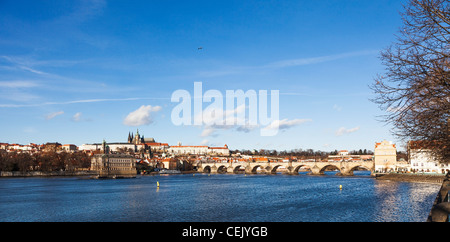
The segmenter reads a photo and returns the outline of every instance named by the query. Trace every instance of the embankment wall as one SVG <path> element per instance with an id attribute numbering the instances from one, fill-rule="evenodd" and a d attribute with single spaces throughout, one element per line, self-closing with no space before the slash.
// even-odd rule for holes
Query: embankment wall
<path id="1" fill-rule="evenodd" d="M 88 176 L 95 175 L 98 173 L 95 171 L 54 171 L 50 172 L 36 171 L 25 172 L 15 171 L 10 171 L 4 172 L 6 171 L 0 171 L 0 177 L 38 177 L 59 176 Z"/>
<path id="2" fill-rule="evenodd" d="M 402 174 L 391 173 L 387 174 L 376 174 L 376 179 L 381 180 L 406 181 L 404 182 L 418 182 L 431 183 L 442 184 L 445 178 L 445 175 L 437 175 L 417 174 L 407 174 L 409 173 Z"/>

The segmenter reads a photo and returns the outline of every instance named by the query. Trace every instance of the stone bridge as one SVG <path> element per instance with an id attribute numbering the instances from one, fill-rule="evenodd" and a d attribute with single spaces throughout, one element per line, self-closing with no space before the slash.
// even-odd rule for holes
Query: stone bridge
<path id="1" fill-rule="evenodd" d="M 285 168 L 285 173 L 290 174 L 298 174 L 300 168 L 310 169 L 312 175 L 322 175 L 327 168 L 340 170 L 338 174 L 345 176 L 349 176 L 353 175 L 353 171 L 358 168 L 363 168 L 373 173 L 375 165 L 373 161 L 362 161 L 356 162 L 352 161 L 332 162 L 260 162 L 235 162 L 229 163 L 201 162 L 201 161 L 197 163 L 197 172 L 214 173 L 238 173 L 238 170 L 245 169 L 245 173 L 250 174 L 264 173 L 265 174 L 276 174 L 278 168 L 283 167 Z"/>

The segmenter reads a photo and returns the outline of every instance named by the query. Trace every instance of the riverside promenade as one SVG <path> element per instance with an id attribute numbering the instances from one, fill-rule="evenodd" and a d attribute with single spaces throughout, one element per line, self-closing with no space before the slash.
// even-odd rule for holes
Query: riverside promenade
<path id="1" fill-rule="evenodd" d="M 409 173 L 377 173 L 379 174 L 375 174 L 376 179 L 381 180 L 403 181 L 406 182 L 418 182 L 429 183 L 442 184 L 445 178 L 445 174 L 431 174 Z"/>

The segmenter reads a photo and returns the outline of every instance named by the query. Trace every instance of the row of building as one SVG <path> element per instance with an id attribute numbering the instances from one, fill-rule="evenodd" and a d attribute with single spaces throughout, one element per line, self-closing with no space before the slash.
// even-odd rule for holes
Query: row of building
<path id="1" fill-rule="evenodd" d="M 63 144 L 56 142 L 50 142 L 43 144 L 39 144 L 31 143 L 27 145 L 15 144 L 4 143 L 0 143 L 0 150 L 5 150 L 10 152 L 17 151 L 31 153 L 41 152 L 44 151 L 59 151 L 74 152 L 78 151 L 78 147 L 76 145 L 72 144 Z"/>
<path id="2" fill-rule="evenodd" d="M 397 152 L 396 145 L 389 141 L 384 140 L 384 141 L 375 143 L 374 159 L 376 172 L 397 172 L 428 173 L 447 174 L 450 170 L 450 165 L 447 163 L 441 163 L 434 157 L 430 148 L 426 147 L 425 143 L 420 141 L 409 141 L 407 147 L 408 161 L 401 159 L 397 160 Z"/>
<path id="3" fill-rule="evenodd" d="M 139 130 L 135 133 L 137 134 L 129 133 L 127 142 L 120 142 L 106 143 L 107 147 L 110 152 L 114 152 L 121 153 L 124 151 L 141 152 L 143 153 L 148 152 L 154 152 L 170 154 L 175 155 L 187 155 L 191 154 L 196 155 L 206 155 L 229 156 L 230 152 L 226 144 L 222 147 L 198 146 L 183 146 L 180 142 L 176 145 L 172 146 L 169 146 L 168 143 L 161 143 L 157 142 L 152 138 L 145 138 L 139 134 Z M 103 143 L 95 143 L 93 144 L 84 144 L 79 147 L 79 150 L 84 151 L 103 151 Z"/>
<path id="4" fill-rule="evenodd" d="M 166 143 L 157 142 L 152 138 L 145 138 L 139 134 L 139 129 L 135 134 L 129 132 L 127 142 L 114 142 L 106 143 L 106 148 L 109 152 L 118 153 L 134 153 L 132 152 L 148 153 L 152 152 L 165 153 L 168 155 L 187 155 L 191 154 L 196 155 L 206 155 L 229 156 L 230 152 L 227 145 L 220 147 L 181 145 L 180 141 L 177 145 L 171 146 Z M 81 151 L 94 153 L 103 151 L 103 143 L 83 144 L 78 147 L 73 144 L 61 144 L 57 142 L 52 142 L 54 143 L 38 144 L 31 143 L 27 145 L 0 143 L 0 149 L 10 151 L 16 151 L 32 153 L 44 151 L 61 151 L 72 152 Z"/>

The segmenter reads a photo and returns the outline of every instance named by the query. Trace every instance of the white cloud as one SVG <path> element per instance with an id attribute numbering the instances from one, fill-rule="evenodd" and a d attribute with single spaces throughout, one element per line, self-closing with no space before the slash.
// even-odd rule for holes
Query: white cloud
<path id="1" fill-rule="evenodd" d="M 339 128 L 336 132 L 336 136 L 343 136 L 341 135 L 352 133 L 357 131 L 361 128 L 358 126 L 353 128 L 347 129 L 344 127 Z"/>
<path id="2" fill-rule="evenodd" d="M 202 115 L 198 114 L 193 118 L 198 122 L 202 122 L 205 126 L 200 136 L 202 137 L 213 136 L 218 135 L 213 133 L 217 130 L 225 130 L 237 127 L 236 131 L 249 132 L 251 127 L 247 127 L 250 125 L 238 125 L 244 123 L 245 123 L 246 119 L 241 117 L 240 114 L 245 113 L 246 107 L 243 103 L 243 105 L 238 106 L 234 109 L 226 110 L 219 108 L 214 110 L 204 111 L 203 110 Z M 214 115 L 215 111 L 216 112 L 222 115 Z"/>
<path id="3" fill-rule="evenodd" d="M 338 104 L 334 104 L 333 109 L 339 112 L 342 110 L 342 107 L 337 105 Z"/>
<path id="4" fill-rule="evenodd" d="M 151 115 L 152 112 L 157 112 L 161 110 L 162 109 L 160 106 L 156 106 L 152 107 L 151 105 L 144 106 L 146 105 L 142 105 L 140 108 L 128 114 L 128 116 L 124 119 L 123 123 L 128 126 L 136 126 L 147 125 L 153 122 Z"/>
<path id="5" fill-rule="evenodd" d="M 81 121 L 81 117 L 82 113 L 80 112 L 79 112 L 75 114 L 72 118 L 73 121 L 77 122 Z"/>
<path id="6" fill-rule="evenodd" d="M 290 128 L 307 122 L 311 122 L 313 120 L 309 119 L 294 119 L 292 120 L 285 119 L 281 120 L 275 120 L 271 123 L 262 129 L 270 130 L 274 129 L 275 130 L 279 129 L 281 130 Z"/>
<path id="7" fill-rule="evenodd" d="M 46 115 L 45 118 L 46 120 L 50 120 L 56 117 L 57 116 L 64 114 L 64 111 L 60 111 L 56 112 L 53 112 Z"/>

